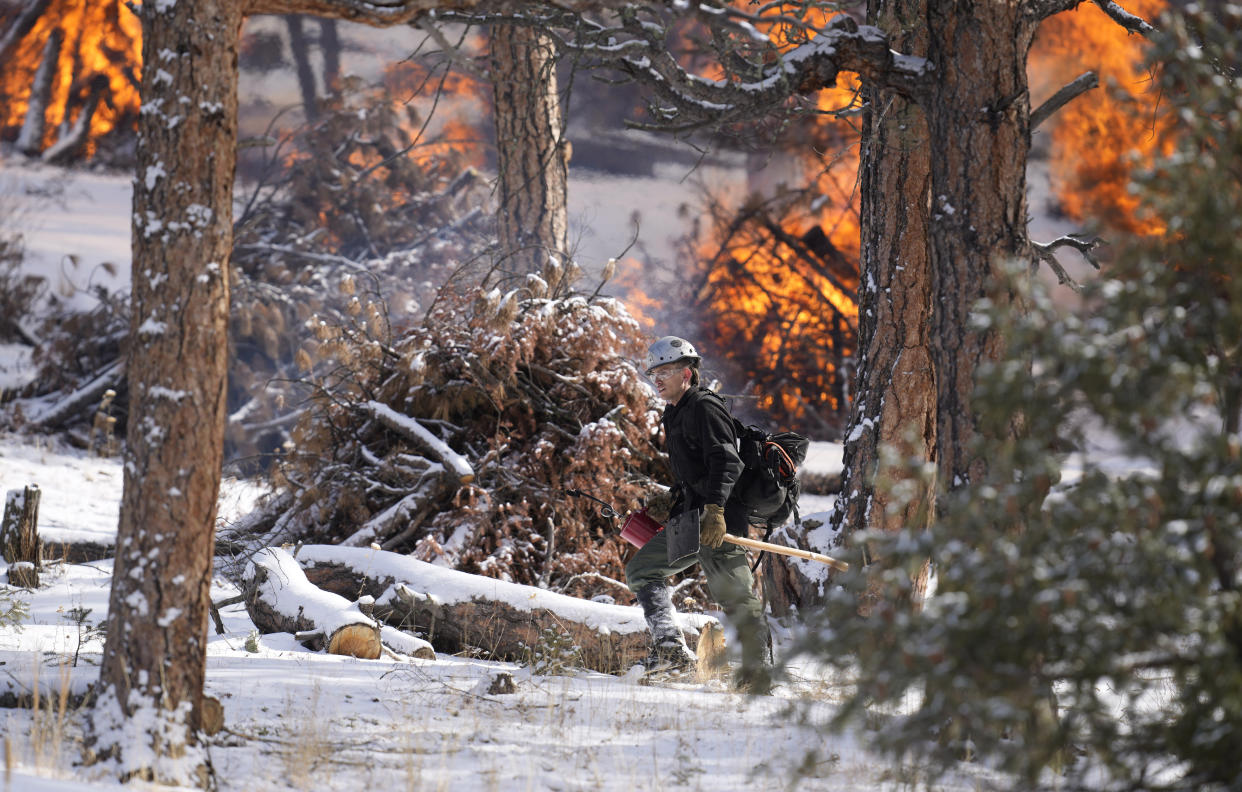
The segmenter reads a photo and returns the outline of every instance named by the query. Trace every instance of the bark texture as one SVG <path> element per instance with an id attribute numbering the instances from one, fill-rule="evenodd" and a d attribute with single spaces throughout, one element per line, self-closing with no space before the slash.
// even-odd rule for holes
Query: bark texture
<path id="1" fill-rule="evenodd" d="M 1012 1 L 975 4 L 964 2 L 928 4 L 929 56 L 938 74 L 934 94 L 927 102 L 930 146 L 932 150 L 930 236 L 932 255 L 934 305 L 932 329 L 937 388 L 937 450 L 942 488 L 955 489 L 982 475 L 987 461 L 972 455 L 970 445 L 979 428 L 971 402 L 975 372 L 982 362 L 1000 357 L 1001 340 L 995 330 L 971 328 L 968 317 L 976 302 L 989 294 L 996 267 L 1007 260 L 1030 260 L 1032 253 L 1028 235 L 1025 173 L 1030 144 L 1030 99 L 1025 65 L 1038 20 L 1024 12 L 1023 4 Z"/>
<path id="2" fill-rule="evenodd" d="M 133 195 L 133 306 L 128 364 L 130 402 L 122 504 L 99 699 L 93 718 L 93 743 L 98 756 L 117 759 L 122 777 L 160 778 L 183 783 L 202 771 L 193 748 L 200 722 L 215 517 L 220 478 L 225 406 L 229 255 L 232 235 L 232 186 L 235 162 L 237 55 L 242 6 L 232 0 L 200 0 L 194 3 L 147 3 L 142 6 L 143 32 L 142 111 L 139 124 L 138 163 Z M 158 713 L 149 733 L 124 735 L 127 723 L 140 710 Z M 141 760 L 124 756 L 137 738 L 147 744 L 132 751 Z"/>
<path id="3" fill-rule="evenodd" d="M 889 487 L 902 477 L 902 465 L 883 462 L 882 448 L 898 454 L 901 461 L 934 459 L 936 434 L 936 387 L 931 344 L 932 278 L 929 239 L 930 155 L 924 110 L 898 93 L 871 85 L 867 87 L 869 112 L 864 118 L 861 158 L 861 245 L 859 303 L 859 357 L 844 450 L 842 487 L 833 516 L 837 547 L 859 531 L 893 532 L 916 522 L 927 523 L 934 491 L 893 512 Z M 926 0 L 872 0 L 868 7 L 869 21 L 890 35 L 893 48 L 909 55 L 927 55 Z M 806 567 L 765 556 L 765 594 L 778 615 L 814 604 L 822 596 L 823 570 L 811 579 L 802 574 Z M 926 586 L 926 567 L 914 584 L 917 599 Z M 794 542 L 806 541 L 787 530 Z M 867 553 L 867 562 L 879 560 Z"/>
<path id="4" fill-rule="evenodd" d="M 505 270 L 518 274 L 543 273 L 551 255 L 563 265 L 567 259 L 568 238 L 567 201 L 568 155 L 559 106 L 553 44 L 533 29 L 501 24 L 492 27 L 491 50 L 497 147 L 498 230 Z M 553 274 L 553 281 L 560 280 L 566 267 Z M 549 286 L 554 291 L 559 283 L 550 281 Z"/>
<path id="5" fill-rule="evenodd" d="M 928 523 L 934 502 L 934 491 L 924 487 L 920 496 L 895 509 L 890 487 L 906 477 L 910 460 L 935 460 L 936 424 L 936 381 L 929 328 L 932 310 L 932 272 L 928 233 L 930 186 L 930 155 L 926 117 L 920 107 L 892 91 L 872 89 L 862 154 L 862 276 L 860 292 L 860 360 L 845 450 L 842 493 L 834 517 L 844 529 L 838 538 L 860 530 L 891 532 Z M 869 11 L 875 24 L 892 36 L 893 47 L 911 55 L 927 55 L 926 0 L 872 0 Z M 927 582 L 926 567 L 915 582 L 915 598 L 920 600 Z M 868 551 L 866 561 L 878 561 Z M 868 604 L 876 597 L 869 591 Z"/>

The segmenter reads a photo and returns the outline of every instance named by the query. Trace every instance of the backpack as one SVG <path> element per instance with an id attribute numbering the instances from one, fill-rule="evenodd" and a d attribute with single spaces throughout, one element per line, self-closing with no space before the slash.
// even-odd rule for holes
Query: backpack
<path id="1" fill-rule="evenodd" d="M 769 529 L 784 523 L 792 513 L 796 519 L 800 482 L 796 475 L 798 467 L 805 459 L 809 445 L 809 438 L 793 432 L 769 433 L 758 427 L 746 425 L 734 418 L 739 454 L 745 467 L 735 486 L 743 503 L 748 505 L 751 522 L 766 523 Z"/>

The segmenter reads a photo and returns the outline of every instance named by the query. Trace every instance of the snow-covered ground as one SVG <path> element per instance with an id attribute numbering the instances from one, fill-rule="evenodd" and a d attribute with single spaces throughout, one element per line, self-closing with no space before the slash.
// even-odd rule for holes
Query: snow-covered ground
<path id="1" fill-rule="evenodd" d="M 434 660 L 354 660 L 308 651 L 286 634 L 257 636 L 242 605 L 233 605 L 222 610 L 226 633 L 209 635 L 206 692 L 224 702 L 226 730 L 210 740 L 210 757 L 221 790 L 343 789 L 480 790 L 620 790 L 675 789 L 748 790 L 756 786 L 816 790 L 882 789 L 891 775 L 853 736 L 830 736 L 819 728 L 834 710 L 834 681 L 804 666 L 771 697 L 746 697 L 717 679 L 664 687 L 639 685 L 633 677 L 581 672 L 563 676 L 538 675 L 519 665 L 440 655 Z M 91 628 L 105 620 L 111 562 L 51 565 L 39 590 L 15 594 L 30 607 L 21 629 L 0 628 L 0 670 L 7 687 L 78 690 L 96 677 L 103 641 Z M 8 436 L 0 439 L 0 490 L 36 483 L 42 488 L 41 527 L 48 539 L 86 536 L 97 542 L 114 534 L 122 483 L 119 461 Z M 21 792 L 114 788 L 98 771 L 78 766 L 83 715 L 41 710 L 6 710 L 2 718 L 12 765 L 1 788 Z M 246 511 L 254 499 L 254 486 L 227 480 L 222 497 L 222 520 Z M 839 447 L 818 446 L 811 458 L 821 471 L 839 463 Z M 488 694 L 487 688 L 498 673 L 512 674 L 517 686 L 512 694 Z M 234 585 L 218 575 L 212 595 L 217 601 L 236 593 Z M 962 775 L 945 788 L 971 789 L 978 780 Z M 793 717 L 795 703 L 808 718 Z"/>

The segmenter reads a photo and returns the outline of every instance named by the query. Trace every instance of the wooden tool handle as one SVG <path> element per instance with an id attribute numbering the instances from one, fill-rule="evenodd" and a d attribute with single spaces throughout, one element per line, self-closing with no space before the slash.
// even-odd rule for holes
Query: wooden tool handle
<path id="1" fill-rule="evenodd" d="M 841 571 L 848 571 L 849 567 L 848 563 L 840 561 L 829 556 L 808 551 L 732 535 L 727 533 L 723 539 L 728 542 L 753 549 L 785 555 L 823 563 Z"/>

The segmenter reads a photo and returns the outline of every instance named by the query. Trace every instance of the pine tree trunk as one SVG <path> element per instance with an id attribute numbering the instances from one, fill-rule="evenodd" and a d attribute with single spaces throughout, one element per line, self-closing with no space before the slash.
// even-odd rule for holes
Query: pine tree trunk
<path id="1" fill-rule="evenodd" d="M 936 434 L 936 389 L 930 337 L 932 278 L 927 234 L 930 169 L 927 126 L 922 109 L 893 92 L 870 89 L 861 158 L 861 273 L 859 295 L 859 357 L 844 451 L 843 485 L 832 517 L 838 544 L 848 543 L 850 535 L 862 531 L 893 532 L 905 527 L 926 526 L 935 494 L 931 491 L 891 514 L 889 487 L 902 477 L 902 466 L 883 465 L 881 451 L 885 446 L 901 459 L 933 460 Z M 926 54 L 925 0 L 871 0 L 868 21 L 891 35 L 894 49 L 914 55 Z M 813 607 L 823 596 L 823 578 L 805 578 L 800 565 L 765 556 L 765 593 L 776 614 Z M 914 600 L 920 601 L 927 585 L 927 567 L 914 580 Z M 791 540 L 805 545 L 805 539 L 786 531 Z M 878 594 L 870 590 L 866 598 L 869 607 Z M 813 548 L 830 554 L 831 547 Z"/>
<path id="2" fill-rule="evenodd" d="M 319 23 L 320 27 L 320 48 L 323 59 L 323 84 L 327 93 L 340 89 L 341 68 L 340 64 L 341 44 L 335 20 L 327 19 L 320 19 Z"/>
<path id="3" fill-rule="evenodd" d="M 910 459 L 934 460 L 936 435 L 936 382 L 930 336 L 932 271 L 928 240 L 930 165 L 927 124 L 922 109 L 893 92 L 872 90 L 862 149 L 861 259 L 862 274 L 859 298 L 860 360 L 845 449 L 842 492 L 833 518 L 844 529 L 836 535 L 842 539 L 857 531 L 894 532 L 906 528 L 926 527 L 934 502 L 934 491 L 924 486 L 921 495 L 895 510 L 890 487 L 906 477 Z M 871 0 L 869 11 L 870 21 L 892 36 L 892 46 L 899 51 L 923 57 L 928 49 L 925 0 Z M 914 600 L 921 601 L 927 581 L 926 566 L 914 582 Z M 863 610 L 868 610 L 878 595 L 870 586 Z M 868 563 L 880 561 L 871 553 L 867 554 Z M 893 453 L 886 465 L 885 452 Z"/>
<path id="4" fill-rule="evenodd" d="M 310 62 L 307 40 L 304 33 L 302 16 L 289 14 L 285 19 L 290 38 L 290 49 L 294 62 L 305 116 L 308 121 L 314 121 L 318 116 L 317 93 L 314 75 Z"/>
<path id="5" fill-rule="evenodd" d="M 564 266 L 568 249 L 567 204 L 568 155 L 560 113 L 553 48 L 548 39 L 530 28 L 498 24 L 492 28 L 491 45 L 497 149 L 498 190 L 498 229 L 502 250 L 502 269 L 516 274 L 543 273 L 550 256 L 554 256 Z M 553 281 L 549 286 L 554 291 L 559 284 Z"/>
<path id="6" fill-rule="evenodd" d="M 144 3 L 141 8 L 143 27 L 142 113 L 139 124 L 137 176 L 133 196 L 133 281 L 131 342 L 128 361 L 130 410 L 124 472 L 124 486 L 98 702 L 92 714 L 90 743 L 97 757 L 116 760 L 119 775 L 185 783 L 202 782 L 203 759 L 196 738 L 200 726 L 216 505 L 220 483 L 225 404 L 229 263 L 237 117 L 237 61 L 242 5 L 231 0 L 199 0 L 193 3 Z M 148 730 L 135 735 L 134 723 L 149 723 Z"/>
<path id="7" fill-rule="evenodd" d="M 1026 167 L 1030 143 L 1030 104 L 1026 63 L 1036 24 L 1015 1 L 978 4 L 955 3 L 929 5 L 930 58 L 939 76 L 936 93 L 927 103 L 931 151 L 931 238 L 934 305 L 932 332 L 938 395 L 937 451 L 942 489 L 955 489 L 983 476 L 987 462 L 969 451 L 978 426 L 971 398 L 976 370 L 982 362 L 998 359 L 1003 347 L 995 330 L 971 328 L 969 316 L 978 300 L 988 295 L 1004 303 L 1008 295 L 990 293 L 998 267 L 1007 261 L 1030 261 L 1031 253 L 1027 224 Z"/>

